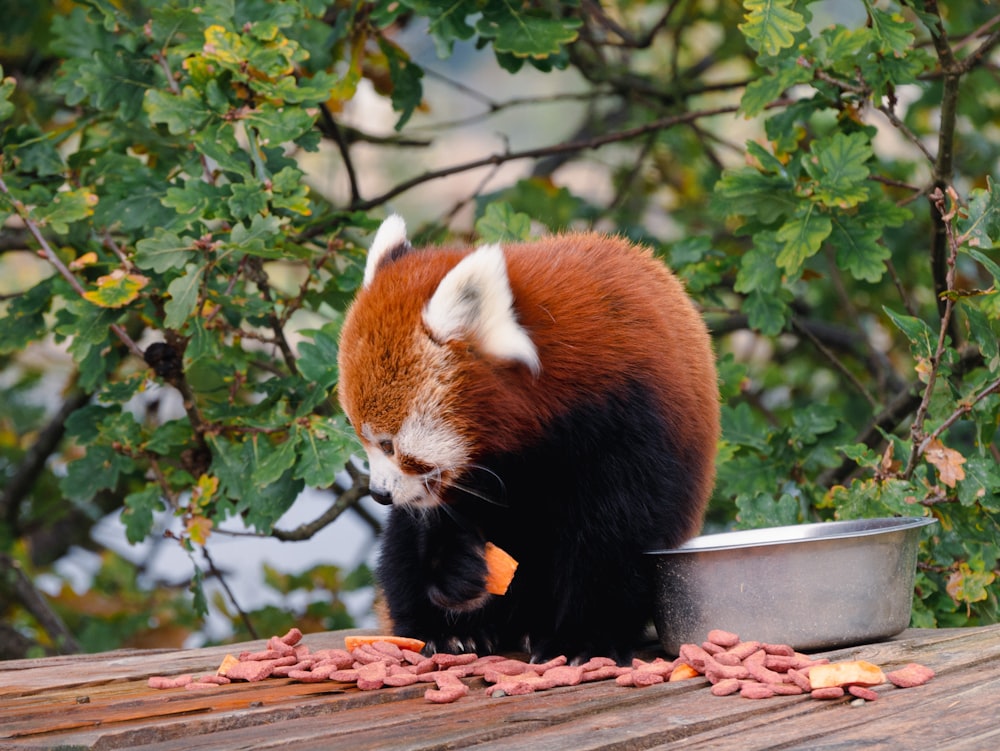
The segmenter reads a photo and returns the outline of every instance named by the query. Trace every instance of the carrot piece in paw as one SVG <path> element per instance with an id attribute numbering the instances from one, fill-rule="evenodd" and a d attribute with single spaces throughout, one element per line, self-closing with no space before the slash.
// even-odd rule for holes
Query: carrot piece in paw
<path id="1" fill-rule="evenodd" d="M 492 543 L 486 542 L 484 554 L 487 567 L 486 591 L 495 595 L 505 595 L 519 563 L 505 551 Z"/>

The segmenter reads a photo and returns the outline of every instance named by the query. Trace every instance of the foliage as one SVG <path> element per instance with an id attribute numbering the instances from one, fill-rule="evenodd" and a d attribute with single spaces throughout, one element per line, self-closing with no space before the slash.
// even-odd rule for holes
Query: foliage
<path id="1" fill-rule="evenodd" d="M 453 207 L 426 209 L 417 236 L 435 240 L 470 229 L 489 242 L 587 224 L 626 234 L 660 249 L 700 302 L 717 338 L 725 426 L 709 529 L 876 515 L 933 515 L 940 521 L 923 542 L 914 624 L 957 625 L 998 619 L 1000 332 L 1000 196 L 991 178 L 998 165 L 995 9 L 974 0 L 858 0 L 854 3 L 754 0 L 738 3 L 608 2 L 217 0 L 18 3 L 0 50 L 0 216 L 5 222 L 0 264 L 12 268 L 30 249 L 52 271 L 1 288 L 0 363 L 0 551 L 39 574 L 107 512 L 120 513 L 129 542 L 148 540 L 165 514 L 181 521 L 175 540 L 191 553 L 194 610 L 204 612 L 205 553 L 223 522 L 237 517 L 255 535 L 305 540 L 365 495 L 364 474 L 342 474 L 355 444 L 335 401 L 337 331 L 360 276 L 364 242 L 388 204 L 446 179 L 512 163 L 531 167 L 490 192 L 478 180 Z M 419 163 L 420 150 L 465 125 L 436 122 L 429 81 L 452 80 L 436 71 L 459 53 L 498 74 L 574 80 L 572 94 L 496 100 L 472 74 L 452 87 L 482 104 L 484 117 L 513 111 L 534 132 L 533 105 L 556 104 L 575 133 L 519 149 L 512 147 L 400 177 L 376 195 L 358 161 L 363 150 L 381 150 L 383 164 Z M 275 526 L 305 487 L 331 489 L 331 511 L 298 531 Z M 310 159 L 338 153 L 344 196 L 311 188 Z M 4 597 L 0 619 L 48 644 L 37 614 L 16 598 Z M 384 132 L 354 115 L 365 90 L 383 98 L 394 113 Z M 37 353 L 65 352 L 71 371 L 54 398 L 40 399 L 52 380 Z M 406 45 L 429 34 L 439 61 L 419 61 Z M 165 393 L 180 395 L 182 411 L 163 417 L 155 406 Z M 271 618 L 219 601 L 234 621 Z M 168 625 L 195 623 L 170 599 Z M 59 607 L 71 630 L 81 627 L 73 606 Z M 338 574 L 323 581 L 336 592 L 345 585 Z M 323 627 L 347 623 L 332 610 Z"/>

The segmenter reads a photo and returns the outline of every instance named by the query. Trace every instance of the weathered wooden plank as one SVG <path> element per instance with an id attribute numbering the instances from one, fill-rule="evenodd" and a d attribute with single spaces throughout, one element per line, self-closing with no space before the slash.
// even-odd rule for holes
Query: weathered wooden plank
<path id="1" fill-rule="evenodd" d="M 59 688 L 68 689 L 102 684 L 113 680 L 146 679 L 150 676 L 214 672 L 226 654 L 262 650 L 266 645 L 266 640 L 255 640 L 238 644 L 185 650 L 138 652 L 114 652 L 103 655 L 87 655 L 70 661 L 65 657 L 52 658 L 54 662 L 31 660 L 16 661 L 13 667 L 6 663 L 0 663 L 0 700 L 5 701 L 11 697 Z M 321 649 L 343 647 L 345 635 L 364 632 L 358 630 L 309 634 L 302 639 L 313 651 Z"/>
<path id="2" fill-rule="evenodd" d="M 889 668 L 914 660 L 934 667 L 939 676 L 926 686 L 910 691 L 892 690 L 877 701 L 860 707 L 793 696 L 759 701 L 711 696 L 702 680 L 625 690 L 609 682 L 546 691 L 524 697 L 486 698 L 481 678 L 473 682 L 473 695 L 451 705 L 431 705 L 422 700 L 425 685 L 365 692 L 347 684 L 301 684 L 279 679 L 199 691 L 149 689 L 144 683 L 149 675 L 212 671 L 225 653 L 260 648 L 264 642 L 168 654 L 110 655 L 106 663 L 88 660 L 71 668 L 61 679 L 49 664 L 23 666 L 15 677 L 0 672 L 0 740 L 0 749 L 67 747 L 101 749 L 142 747 L 155 751 L 197 751 L 220 748 L 316 750 L 334 748 L 425 751 L 476 745 L 478 749 L 646 749 L 730 749 L 871 747 L 906 748 L 899 740 L 920 727 L 919 739 L 935 738 L 921 747 L 992 748 L 997 734 L 991 708 L 1000 701 L 1000 626 L 978 629 L 912 632 L 888 642 L 828 653 L 832 659 L 868 659 Z M 342 645 L 343 633 L 307 636 L 313 649 Z M 89 704 L 77 704 L 78 696 L 88 696 Z"/>
<path id="3" fill-rule="evenodd" d="M 995 736 L 998 730 L 993 708 L 1000 704 L 1000 673 L 996 665 L 984 665 L 937 676 L 931 684 L 913 689 L 882 689 L 879 700 L 854 707 L 847 699 L 830 702 L 805 701 L 814 706 L 808 717 L 769 715 L 754 716 L 741 723 L 698 735 L 683 744 L 684 751 L 720 750 L 763 751 L 770 749 L 882 749 L 892 751 L 955 748 L 961 745 L 980 750 L 996 746 L 983 741 Z M 668 743 L 652 747 L 660 751 L 680 749 L 680 744 Z"/>
<path id="4" fill-rule="evenodd" d="M 570 748 L 580 751 L 613 748 L 623 751 L 634 749 L 712 749 L 740 751 L 789 748 L 820 748 L 818 738 L 831 742 L 854 726 L 866 726 L 877 720 L 891 725 L 892 718 L 903 713 L 889 737 L 926 723 L 929 705 L 948 705 L 956 692 L 970 680 L 976 681 L 984 702 L 970 707 L 980 724 L 960 722 L 950 731 L 954 737 L 977 736 L 983 729 L 991 732 L 995 722 L 987 708 L 1000 704 L 1000 648 L 996 628 L 931 636 L 936 647 L 908 639 L 828 653 L 835 659 L 866 659 L 890 667 L 921 660 L 940 673 L 931 683 L 914 690 L 890 690 L 877 701 L 857 708 L 845 701 L 820 702 L 807 697 L 786 697 L 755 701 L 734 697 L 714 697 L 706 692 L 700 700 L 687 694 L 681 701 L 674 697 L 649 711 L 635 709 L 622 713 L 613 705 L 594 717 L 583 716 L 574 727 L 545 728 L 520 737 L 519 742 L 536 751 Z M 862 734 L 840 748 L 869 748 L 868 740 Z M 502 748 L 502 744 L 487 743 L 477 747 L 477 751 L 491 751 Z M 935 729 L 943 732 L 944 724 L 937 724 Z M 642 691 L 655 691 L 662 687 L 651 687 Z"/>

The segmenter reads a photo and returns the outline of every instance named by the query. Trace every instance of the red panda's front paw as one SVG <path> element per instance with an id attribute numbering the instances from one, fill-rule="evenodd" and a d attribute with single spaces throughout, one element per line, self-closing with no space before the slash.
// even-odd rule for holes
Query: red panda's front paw
<path id="1" fill-rule="evenodd" d="M 430 600 L 435 606 L 443 610 L 459 613 L 468 613 L 482 608 L 492 596 L 485 590 L 485 578 L 480 582 L 452 579 L 448 579 L 429 586 L 427 593 Z"/>
<path id="2" fill-rule="evenodd" d="M 438 608 L 454 613 L 468 613 L 482 608 L 492 597 L 486 589 L 487 576 L 488 572 L 483 553 L 482 543 L 476 541 L 469 544 L 455 546 L 451 549 L 442 553 L 431 570 L 431 574 L 426 581 L 426 592 L 431 603 Z"/>
<path id="3" fill-rule="evenodd" d="M 475 634 L 442 636 L 427 641 L 424 650 L 425 654 L 443 653 L 450 654 L 456 654 L 471 653 L 481 655 L 493 654 L 496 649 L 496 641 L 493 636 L 484 631 Z"/>

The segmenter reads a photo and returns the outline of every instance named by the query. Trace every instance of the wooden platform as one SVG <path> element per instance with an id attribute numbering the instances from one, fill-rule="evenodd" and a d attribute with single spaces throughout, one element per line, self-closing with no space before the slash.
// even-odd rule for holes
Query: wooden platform
<path id="1" fill-rule="evenodd" d="M 262 648 L 264 641 L 198 650 L 123 652 L 0 663 L 0 749 L 274 749 L 417 750 L 466 748 L 588 751 L 592 749 L 734 749 L 936 749 L 979 751 L 1000 747 L 1000 629 L 999 625 L 973 629 L 911 630 L 887 642 L 824 653 L 834 659 L 867 659 L 889 670 L 912 661 L 932 667 L 938 675 L 927 685 L 911 689 L 883 688 L 877 701 L 854 705 L 847 699 L 821 702 L 801 695 L 758 700 L 712 696 L 703 678 L 642 688 L 624 688 L 607 681 L 549 690 L 525 696 L 486 698 L 481 679 L 471 679 L 472 693 L 453 704 L 433 705 L 422 699 L 426 685 L 365 691 L 338 683 L 303 684 L 274 678 L 258 683 L 235 683 L 208 691 L 149 689 L 148 676 L 213 672 L 225 654 Z M 346 631 L 306 635 L 305 641 L 313 650 L 342 645 Z"/>

